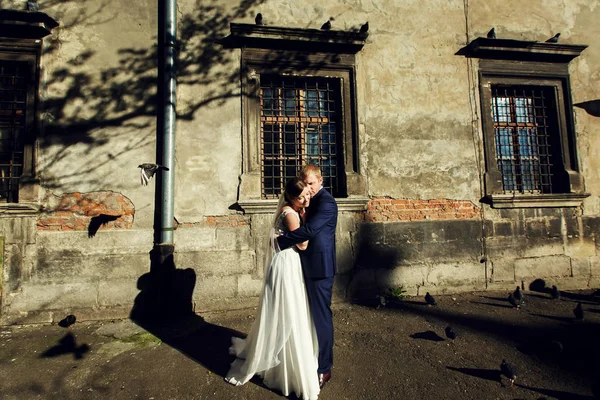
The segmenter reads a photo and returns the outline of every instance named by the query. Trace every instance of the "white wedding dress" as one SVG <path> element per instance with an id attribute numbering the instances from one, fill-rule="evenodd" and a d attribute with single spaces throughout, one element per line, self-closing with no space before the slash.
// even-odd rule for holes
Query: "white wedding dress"
<path id="1" fill-rule="evenodd" d="M 298 249 L 294 246 L 274 254 L 265 271 L 265 281 L 256 318 L 246 339 L 232 338 L 231 354 L 237 357 L 232 364 L 225 380 L 234 385 L 243 385 L 256 374 L 262 377 L 265 385 L 270 388 L 280 390 L 286 397 L 293 392 L 304 400 L 316 400 L 320 391 L 317 372 L 318 364 L 318 347 L 315 329 L 310 313 Z M 273 228 L 286 231 L 283 221 L 286 214 L 292 213 L 299 217 L 295 211 L 286 208 L 277 218 Z"/>

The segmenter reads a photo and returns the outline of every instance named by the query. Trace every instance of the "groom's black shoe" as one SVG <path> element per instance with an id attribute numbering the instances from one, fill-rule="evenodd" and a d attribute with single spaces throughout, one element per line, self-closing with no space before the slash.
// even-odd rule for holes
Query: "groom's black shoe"
<path id="1" fill-rule="evenodd" d="M 319 385 L 321 389 L 322 389 L 327 382 L 331 379 L 331 371 L 327 371 L 329 372 L 318 374 L 319 380 Z"/>

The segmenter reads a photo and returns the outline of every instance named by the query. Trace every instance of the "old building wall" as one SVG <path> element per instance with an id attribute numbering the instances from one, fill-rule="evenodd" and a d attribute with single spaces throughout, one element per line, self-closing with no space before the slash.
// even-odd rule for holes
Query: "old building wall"
<path id="1" fill-rule="evenodd" d="M 237 204 L 243 170 L 243 121 L 240 49 L 224 49 L 217 41 L 229 33 L 229 22 L 253 23 L 256 12 L 262 12 L 266 25 L 317 28 L 331 16 L 333 29 L 352 30 L 368 20 L 370 29 L 364 48 L 356 54 L 356 84 L 359 172 L 365 183 L 365 211 L 341 207 L 337 235 L 338 272 L 335 295 L 336 301 L 391 287 L 402 287 L 410 294 L 508 288 L 540 278 L 568 288 L 583 288 L 597 285 L 600 179 L 595 151 L 600 146 L 598 116 L 579 106 L 574 108 L 578 159 L 589 196 L 579 208 L 495 209 L 480 201 L 485 195 L 482 176 L 484 165 L 478 81 L 478 61 L 455 53 L 495 25 L 498 37 L 541 41 L 560 30 L 565 44 L 593 44 L 598 34 L 598 1 L 571 1 L 549 8 L 543 0 L 526 3 L 515 1 L 471 4 L 460 0 L 341 2 L 270 0 L 266 2 L 178 0 L 179 63 L 178 72 L 175 177 L 175 265 L 194 290 L 190 298 L 196 311 L 254 306 L 262 285 L 264 250 L 274 205 L 259 212 L 242 212 Z M 24 215 L 0 216 L 4 246 L 1 322 L 54 321 L 67 309 L 94 318 L 125 316 L 144 292 L 153 244 L 154 208 L 154 180 L 147 186 L 140 185 L 138 164 L 156 160 L 155 104 L 157 11 L 155 2 L 110 0 L 103 3 L 64 1 L 42 9 L 62 24 L 45 40 L 40 89 L 40 137 L 36 170 L 41 181 L 38 211 Z M 591 46 L 570 64 L 573 104 L 599 99 L 598 69 L 600 52 Z"/>

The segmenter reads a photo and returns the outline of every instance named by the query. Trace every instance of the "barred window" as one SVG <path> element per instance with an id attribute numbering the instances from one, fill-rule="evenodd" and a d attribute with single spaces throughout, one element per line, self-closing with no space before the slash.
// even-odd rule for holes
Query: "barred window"
<path id="1" fill-rule="evenodd" d="M 340 107 L 341 103 L 339 79 L 317 78 L 298 78 L 273 75 L 262 75 L 260 81 L 261 167 L 262 197 L 268 199 L 278 197 L 288 179 L 296 176 L 304 164 L 313 163 L 320 166 L 324 181 L 324 187 L 335 196 L 339 195 L 340 158 Z"/>
<path id="2" fill-rule="evenodd" d="M 27 63 L 21 62 L 0 60 L 0 202 L 18 202 L 18 194 L 19 180 L 23 172 L 24 160 L 24 141 L 26 125 L 28 84 L 31 80 L 31 70 Z"/>
<path id="3" fill-rule="evenodd" d="M 492 108 L 496 156 L 498 167 L 502 177 L 503 193 L 534 194 L 553 193 L 555 163 L 561 162 L 556 152 L 560 147 L 556 139 L 559 134 L 557 127 L 557 111 L 555 101 L 554 89 L 550 87 L 520 86 L 513 86 L 493 85 L 492 90 Z"/>

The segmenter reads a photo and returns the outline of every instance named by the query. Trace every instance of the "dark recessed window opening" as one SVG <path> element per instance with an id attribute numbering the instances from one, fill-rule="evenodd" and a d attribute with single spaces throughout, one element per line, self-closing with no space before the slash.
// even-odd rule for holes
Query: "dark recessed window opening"
<path id="1" fill-rule="evenodd" d="M 557 165 L 561 163 L 557 112 L 554 87 L 492 85 L 492 111 L 497 165 L 502 177 L 502 185 L 504 193 L 530 194 L 552 193 L 557 186 L 555 170 Z"/>
<path id="2" fill-rule="evenodd" d="M 301 78 L 273 75 L 261 75 L 260 84 L 260 102 L 262 197 L 267 199 L 278 198 L 287 180 L 296 176 L 304 164 L 313 163 L 320 166 L 324 181 L 323 186 L 335 196 L 339 195 L 341 189 L 340 176 L 343 172 L 342 160 L 340 79 L 331 78 Z"/>
<path id="3" fill-rule="evenodd" d="M 31 69 L 25 62 L 0 61 L 0 202 L 18 203 L 18 195 L 19 179 L 23 173 L 24 155 L 24 144 L 23 139 L 25 135 L 27 106 L 27 94 L 28 84 L 31 80 Z"/>

